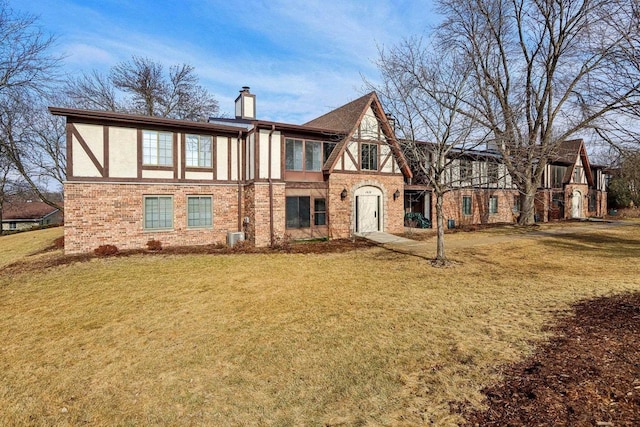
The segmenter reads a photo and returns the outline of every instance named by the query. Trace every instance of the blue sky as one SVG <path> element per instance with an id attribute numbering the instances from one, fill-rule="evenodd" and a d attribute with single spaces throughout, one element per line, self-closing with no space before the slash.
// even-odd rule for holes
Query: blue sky
<path id="1" fill-rule="evenodd" d="M 396 0 L 302 0 L 249 0 L 245 1 L 193 0 L 174 1 L 162 0 L 30 0 L 8 0 L 14 10 L 36 14 L 43 29 L 57 36 L 57 50 L 65 55 L 64 69 L 67 73 L 76 74 L 93 70 L 106 71 L 109 67 L 134 55 L 145 56 L 168 66 L 181 63 L 194 65 L 203 85 L 219 100 L 221 112 L 232 115 L 233 102 L 241 86 L 248 85 L 257 97 L 257 114 L 260 119 L 297 123 L 304 123 L 363 94 L 363 76 L 374 81 L 378 76 L 374 62 L 378 55 L 377 46 L 391 46 L 407 36 L 423 34 L 437 19 L 430 0 L 418 1 Z"/>

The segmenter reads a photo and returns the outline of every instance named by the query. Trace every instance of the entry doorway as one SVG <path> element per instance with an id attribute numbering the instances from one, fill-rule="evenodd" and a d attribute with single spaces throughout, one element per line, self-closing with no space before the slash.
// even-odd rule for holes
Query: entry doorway
<path id="1" fill-rule="evenodd" d="M 572 197 L 572 218 L 582 218 L 582 195 L 580 191 L 574 190 Z"/>
<path id="2" fill-rule="evenodd" d="M 373 232 L 382 231 L 382 192 L 379 188 L 371 186 L 364 186 L 355 191 L 355 208 L 356 230 L 357 233 Z"/>

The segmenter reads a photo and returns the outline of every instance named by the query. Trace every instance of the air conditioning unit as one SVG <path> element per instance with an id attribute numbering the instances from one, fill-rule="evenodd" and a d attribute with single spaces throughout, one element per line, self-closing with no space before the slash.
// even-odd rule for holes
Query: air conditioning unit
<path id="1" fill-rule="evenodd" d="M 228 232 L 227 235 L 227 244 L 229 247 L 233 247 L 237 242 L 246 240 L 245 239 L 245 237 L 244 232 L 240 231 L 241 232 Z"/>

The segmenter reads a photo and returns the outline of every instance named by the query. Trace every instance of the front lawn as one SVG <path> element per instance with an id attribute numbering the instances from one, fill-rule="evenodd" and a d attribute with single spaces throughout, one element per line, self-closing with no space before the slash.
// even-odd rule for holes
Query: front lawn
<path id="1" fill-rule="evenodd" d="M 640 224 L 624 227 L 450 250 L 449 255 L 457 261 L 452 267 L 436 269 L 423 259 L 375 248 L 343 253 L 307 254 L 149 255 L 95 259 L 37 270 L 26 268 L 1 270 L 8 261 L 0 259 L 0 425 L 417 425 L 456 425 L 462 418 L 449 410 L 454 403 L 481 404 L 481 388 L 499 380 L 502 366 L 531 354 L 534 343 L 549 338 L 543 327 L 574 302 L 584 298 L 640 290 Z"/>

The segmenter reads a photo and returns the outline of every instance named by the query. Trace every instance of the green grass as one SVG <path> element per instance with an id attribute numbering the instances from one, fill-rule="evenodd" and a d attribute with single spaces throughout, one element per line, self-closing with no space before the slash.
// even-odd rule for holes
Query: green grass
<path id="1" fill-rule="evenodd" d="M 375 249 L 339 254 L 137 256 L 99 259 L 36 271 L 0 275 L 0 409 L 0 425 L 354 425 L 456 425 L 462 418 L 450 412 L 450 401 L 481 405 L 481 388 L 500 379 L 501 366 L 530 354 L 534 343 L 546 338 L 543 326 L 580 298 L 640 290 L 640 225 L 628 227 L 451 250 L 448 255 L 458 261 L 453 267 L 436 269 L 420 258 Z"/>

